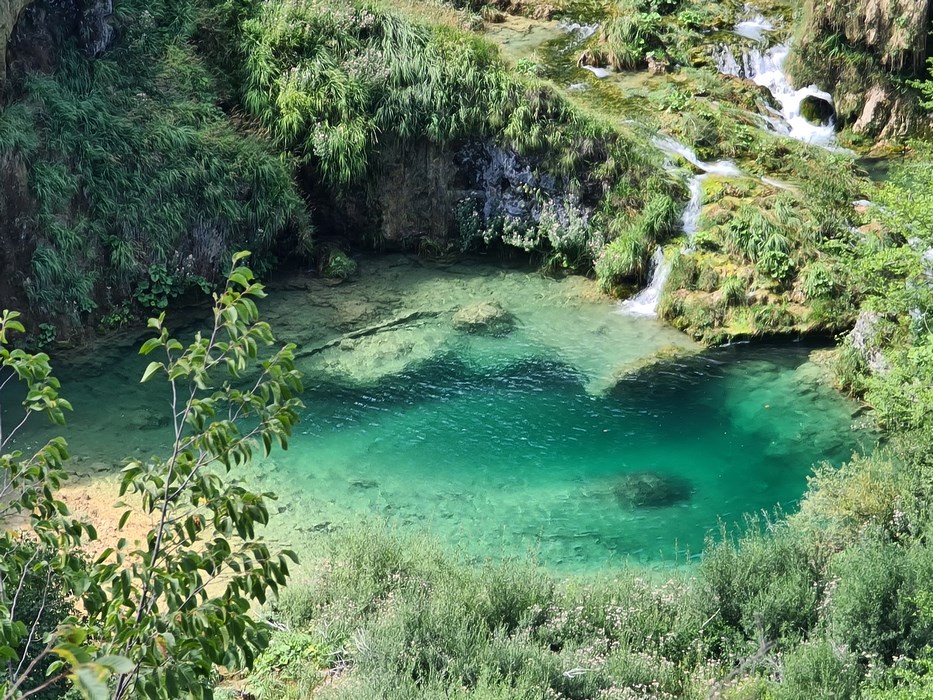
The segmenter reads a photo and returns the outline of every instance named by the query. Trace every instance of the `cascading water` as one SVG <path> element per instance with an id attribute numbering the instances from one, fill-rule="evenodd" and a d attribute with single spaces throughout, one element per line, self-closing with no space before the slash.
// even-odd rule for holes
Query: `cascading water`
<path id="1" fill-rule="evenodd" d="M 671 270 L 670 262 L 666 260 L 662 247 L 659 246 L 652 257 L 651 262 L 651 274 L 648 286 L 631 298 L 620 303 L 620 311 L 627 315 L 653 317 L 657 316 L 657 309 L 662 291 Z"/>
<path id="2" fill-rule="evenodd" d="M 703 190 L 703 182 L 710 173 L 706 173 L 693 177 L 689 183 L 690 199 L 686 208 L 683 214 L 682 223 L 682 229 L 687 238 L 687 248 L 691 247 L 694 239 L 699 229 L 702 208 Z"/>
<path id="3" fill-rule="evenodd" d="M 732 161 L 718 161 L 714 163 L 710 163 L 700 160 L 694 151 L 685 145 L 667 136 L 658 136 L 653 139 L 653 144 L 660 150 L 671 155 L 679 156 L 696 168 L 707 174 L 725 176 L 736 176 L 744 174 Z"/>
<path id="4" fill-rule="evenodd" d="M 585 41 L 594 35 L 598 29 L 599 25 L 598 23 L 588 24 L 583 24 L 576 22 L 569 23 L 564 22 L 559 25 L 565 31 L 576 35 L 579 42 Z"/>
<path id="5" fill-rule="evenodd" d="M 833 106 L 833 96 L 813 85 L 795 90 L 783 69 L 791 47 L 787 43 L 764 48 L 765 34 L 774 29 L 774 25 L 764 17 L 757 15 L 751 19 L 738 23 L 733 30 L 736 35 L 755 42 L 757 46 L 744 49 L 738 59 L 730 46 L 721 46 L 714 56 L 719 71 L 724 74 L 748 79 L 768 89 L 780 105 L 780 110 L 772 110 L 772 118 L 765 117 L 766 121 L 778 131 L 803 142 L 825 147 L 833 147 L 835 140 L 835 125 L 833 119 L 823 124 L 815 124 L 807 120 L 801 113 L 801 104 L 808 98 L 814 98 Z"/>
<path id="6" fill-rule="evenodd" d="M 583 65 L 582 68 L 590 72 L 598 79 L 603 79 L 607 77 L 612 74 L 611 70 L 597 66 Z"/>
<path id="7" fill-rule="evenodd" d="M 698 232 L 702 208 L 703 190 L 703 181 L 711 175 L 737 175 L 742 173 L 734 164 L 726 161 L 711 164 L 700 161 L 691 149 L 667 137 L 658 137 L 655 141 L 656 145 L 666 152 L 678 154 L 704 172 L 690 178 L 688 185 L 690 198 L 682 216 L 681 229 L 687 238 L 684 250 L 690 250 L 694 238 Z M 671 271 L 671 264 L 666 258 L 662 248 L 658 247 L 651 259 L 651 273 L 648 286 L 632 298 L 621 302 L 619 310 L 623 314 L 637 316 L 655 317 L 661 294 Z"/>
<path id="8" fill-rule="evenodd" d="M 734 33 L 744 38 L 757 42 L 763 41 L 766 33 L 776 29 L 772 22 L 760 14 L 756 14 L 748 20 L 744 20 L 736 24 L 734 28 Z"/>
<path id="9" fill-rule="evenodd" d="M 798 140 L 822 146 L 830 146 L 834 144 L 835 126 L 832 120 L 824 124 L 814 124 L 801 115 L 801 105 L 806 98 L 813 97 L 832 105 L 834 100 L 831 95 L 813 85 L 796 90 L 792 87 L 783 68 L 790 50 L 788 45 L 779 45 L 766 50 L 753 49 L 743 54 L 741 67 L 727 47 L 722 50 L 724 58 L 719 65 L 720 71 L 726 73 L 746 78 L 768 89 L 780 105 L 779 115 L 787 126 L 787 135 Z"/>

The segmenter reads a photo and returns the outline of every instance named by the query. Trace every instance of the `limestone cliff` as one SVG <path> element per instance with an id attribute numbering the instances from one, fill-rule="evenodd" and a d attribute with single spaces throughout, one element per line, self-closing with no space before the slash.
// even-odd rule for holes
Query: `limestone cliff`
<path id="1" fill-rule="evenodd" d="M 0 85 L 5 81 L 7 70 L 7 47 L 12 34 L 22 12 L 33 0 L 0 0 Z"/>
<path id="2" fill-rule="evenodd" d="M 797 83 L 817 83 L 833 93 L 840 119 L 858 133 L 881 139 L 901 136 L 917 126 L 918 114 L 915 96 L 903 86 L 903 80 L 923 76 L 930 48 L 929 33 L 933 0 L 806 0 L 803 18 L 796 44 L 795 54 L 789 67 Z"/>
<path id="3" fill-rule="evenodd" d="M 114 36 L 114 31 L 111 21 L 113 10 L 112 0 L 58 0 L 50 2 L 31 0 L 0 0 L 0 86 L 5 85 L 9 70 L 19 63 L 25 71 L 36 70 L 47 72 L 52 69 L 57 47 L 64 36 L 75 36 L 79 45 L 90 57 L 100 56 L 109 46 Z"/>

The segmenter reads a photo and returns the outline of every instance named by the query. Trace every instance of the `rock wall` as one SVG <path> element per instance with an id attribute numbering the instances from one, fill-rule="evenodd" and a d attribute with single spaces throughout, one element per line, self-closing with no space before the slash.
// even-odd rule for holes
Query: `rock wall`
<path id="1" fill-rule="evenodd" d="M 22 12 L 34 0 L 0 0 L 0 84 L 5 82 L 7 71 L 7 50 L 8 44 Z"/>
<path id="2" fill-rule="evenodd" d="M 24 271 L 29 269 L 28 262 L 33 252 L 34 242 L 19 223 L 22 216 L 27 215 L 35 208 L 28 186 L 26 166 L 20 159 L 0 158 L 0 309 L 5 308 L 27 310 L 29 306 L 23 289 Z"/>
<path id="3" fill-rule="evenodd" d="M 444 251 L 460 246 L 456 211 L 462 202 L 469 201 L 486 227 L 500 217 L 529 224 L 538 223 L 542 212 L 542 201 L 552 201 L 560 214 L 566 202 L 577 199 L 566 192 L 565 183 L 543 171 L 531 160 L 487 141 L 468 142 L 453 148 L 441 148 L 426 141 L 406 145 L 384 144 L 370 184 L 365 191 L 354 192 L 337 199 L 314 183 L 314 172 L 306 171 L 303 184 L 311 199 L 316 200 L 315 213 L 322 233 L 343 238 L 353 244 L 392 250 L 427 250 Z"/>
<path id="4" fill-rule="evenodd" d="M 49 71 L 53 68 L 56 48 L 64 35 L 75 35 L 89 56 L 99 56 L 108 48 L 114 37 L 114 29 L 111 20 L 113 9 L 112 0 L 0 0 L 0 87 L 4 86 L 10 69 Z"/>
<path id="5" fill-rule="evenodd" d="M 901 85 L 902 80 L 923 76 L 930 51 L 929 29 L 933 11 L 933 0 L 806 0 L 802 22 L 789 68 L 797 84 L 815 83 L 832 92 L 840 119 L 854 131 L 879 139 L 902 136 L 917 127 L 920 117 L 915 95 Z"/>

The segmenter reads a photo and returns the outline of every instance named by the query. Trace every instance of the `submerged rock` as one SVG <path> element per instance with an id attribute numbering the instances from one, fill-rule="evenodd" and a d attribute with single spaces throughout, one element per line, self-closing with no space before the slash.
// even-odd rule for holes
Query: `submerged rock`
<path id="1" fill-rule="evenodd" d="M 504 336 L 511 332 L 514 326 L 514 317 L 500 305 L 496 302 L 482 302 L 461 308 L 453 317 L 453 326 L 457 330 L 473 334 L 483 335 Z"/>
<path id="2" fill-rule="evenodd" d="M 693 493 L 692 484 L 685 478 L 661 472 L 651 470 L 630 473 L 623 476 L 617 481 L 612 490 L 615 497 L 623 507 L 632 508 L 657 508 L 666 507 L 689 501 Z"/>

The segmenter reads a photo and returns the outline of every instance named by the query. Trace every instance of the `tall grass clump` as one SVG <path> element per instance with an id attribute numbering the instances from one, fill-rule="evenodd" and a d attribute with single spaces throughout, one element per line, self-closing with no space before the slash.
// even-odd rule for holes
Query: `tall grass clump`
<path id="1" fill-rule="evenodd" d="M 33 204 L 20 216 L 35 244 L 30 270 L 24 272 L 26 291 L 39 312 L 68 318 L 76 325 L 98 306 L 114 306 L 133 297 L 154 264 L 164 266 L 171 278 L 170 295 L 181 293 L 192 283 L 221 275 L 230 251 L 248 247 L 268 266 L 274 248 L 288 232 L 294 240 L 310 232 L 303 204 L 293 186 L 289 164 L 271 152 L 260 139 L 239 131 L 220 107 L 214 79 L 193 45 L 195 4 L 191 3 L 143 3 L 127 0 L 116 4 L 114 21 L 120 26 L 115 45 L 103 56 L 92 60 L 67 40 L 62 45 L 55 70 L 49 74 L 26 73 L 12 92 L 15 98 L 0 114 L 0 157 L 5 163 L 28 163 L 28 188 Z"/>
<path id="2" fill-rule="evenodd" d="M 533 252 L 553 266 L 590 270 L 605 241 L 609 220 L 638 216 L 657 194 L 671 196 L 677 189 L 662 177 L 659 156 L 614 125 L 573 106 L 552 84 L 510 71 L 490 42 L 447 26 L 427 24 L 368 2 L 331 3 L 321 0 L 275 1 L 264 3 L 247 2 L 215 11 L 217 22 L 232 38 L 237 51 L 208 50 L 219 69 L 235 76 L 238 96 L 248 114 L 270 134 L 279 148 L 293 156 L 316 185 L 341 197 L 359 197 L 384 178 L 387 157 L 416 145 L 449 152 L 467 143 L 490 145 L 519 156 L 551 186 L 528 193 L 534 203 L 533 221 L 510 221 L 507 216 L 482 222 L 481 237 L 488 246 L 494 240 Z M 550 215 L 556 210 L 585 213 L 584 217 Z M 663 211 L 650 211 L 649 217 L 665 216 Z M 575 201 L 571 208 L 564 207 L 564 199 Z"/>

